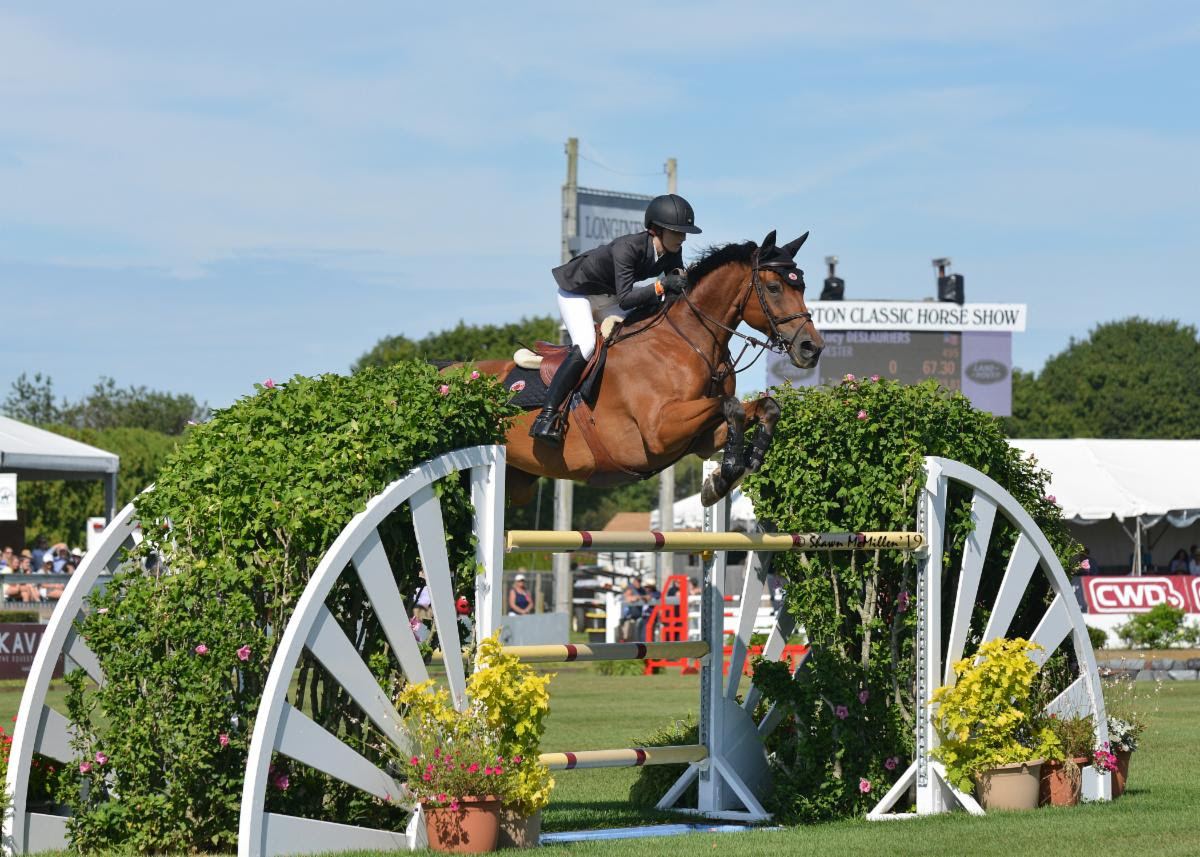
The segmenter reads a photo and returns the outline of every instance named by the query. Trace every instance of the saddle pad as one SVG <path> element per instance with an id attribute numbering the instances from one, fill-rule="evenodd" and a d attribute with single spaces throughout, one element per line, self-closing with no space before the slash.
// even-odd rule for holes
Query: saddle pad
<path id="1" fill-rule="evenodd" d="M 547 401 L 547 387 L 541 377 L 538 369 L 525 369 L 518 367 L 514 367 L 503 380 L 504 387 L 512 394 L 511 402 L 524 410 L 540 409 Z"/>

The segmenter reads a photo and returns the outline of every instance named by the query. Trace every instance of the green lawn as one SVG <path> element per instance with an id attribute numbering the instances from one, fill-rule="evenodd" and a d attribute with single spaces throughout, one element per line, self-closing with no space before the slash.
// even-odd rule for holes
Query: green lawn
<path id="1" fill-rule="evenodd" d="M 700 851 L 726 854 L 849 855 L 993 855 L 1007 857 L 1027 854 L 1098 857 L 1127 854 L 1200 855 L 1200 784 L 1194 764 L 1200 748 L 1200 682 L 1168 684 L 1159 698 L 1161 709 L 1143 739 L 1143 748 L 1134 756 L 1127 795 L 1112 803 L 974 818 L 961 813 L 934 818 L 878 823 L 857 820 L 776 831 L 729 834 L 704 834 L 611 842 L 594 842 L 542 848 L 545 853 L 694 857 Z M 669 674 L 657 676 L 599 676 L 587 667 L 573 665 L 560 670 L 552 685 L 552 711 L 543 748 L 549 751 L 620 747 L 697 708 L 698 677 Z M 625 804 L 628 788 L 636 774 L 631 769 L 559 772 L 553 801 L 544 818 L 547 831 L 653 823 L 668 818 L 662 814 L 633 812 Z M 19 698 L 19 683 L 0 684 L 0 715 L 11 719 Z"/>

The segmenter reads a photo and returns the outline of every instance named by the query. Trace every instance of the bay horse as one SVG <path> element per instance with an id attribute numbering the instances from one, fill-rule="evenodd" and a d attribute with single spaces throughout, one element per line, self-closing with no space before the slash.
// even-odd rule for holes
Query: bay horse
<path id="1" fill-rule="evenodd" d="M 713 247 L 689 267 L 686 293 L 655 315 L 622 326 L 611 339 L 593 412 L 596 431 L 612 460 L 632 480 L 649 477 L 691 453 L 706 459 L 724 447 L 721 466 L 705 481 L 701 501 L 710 506 L 761 465 L 780 413 L 779 406 L 769 395 L 744 403 L 735 396 L 737 366 L 728 346 L 734 335 L 747 340 L 745 347 L 769 348 L 788 355 L 795 366 L 808 369 L 816 365 L 824 343 L 805 305 L 803 276 L 792 259 L 809 234 L 778 247 L 772 231 L 759 246 L 752 242 Z M 577 424 L 576 411 L 561 445 L 532 439 L 528 432 L 536 410 L 516 418 L 507 432 L 506 492 L 511 503 L 529 503 L 539 476 L 586 482 L 597 474 L 597 460 Z M 504 379 L 516 364 L 511 361 L 478 361 L 478 370 Z M 765 343 L 736 331 L 742 321 L 767 337 Z M 746 429 L 757 424 L 758 430 L 750 444 L 743 443 Z"/>

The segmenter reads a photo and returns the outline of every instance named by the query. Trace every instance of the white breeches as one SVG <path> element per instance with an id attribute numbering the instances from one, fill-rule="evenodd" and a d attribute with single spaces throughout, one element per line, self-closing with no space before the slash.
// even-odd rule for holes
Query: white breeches
<path id="1" fill-rule="evenodd" d="M 623 317 L 628 313 L 620 308 L 616 297 L 611 295 L 581 295 L 568 292 L 560 288 L 557 295 L 558 306 L 565 326 L 573 344 L 579 346 L 585 359 L 592 355 L 595 345 L 595 324 L 608 316 L 615 315 Z"/>

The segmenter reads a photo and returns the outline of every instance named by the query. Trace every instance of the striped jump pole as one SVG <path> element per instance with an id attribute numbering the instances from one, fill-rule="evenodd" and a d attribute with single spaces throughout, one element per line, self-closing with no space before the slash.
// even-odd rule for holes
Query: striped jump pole
<path id="1" fill-rule="evenodd" d="M 812 550 L 856 550 L 885 549 L 911 551 L 923 548 L 926 539 L 921 532 L 764 533 L 657 531 L 563 531 L 509 530 L 506 537 L 506 550 L 546 550 L 564 552 L 583 550 L 696 552 L 718 550 L 762 551 L 769 552 Z"/>
<path id="2" fill-rule="evenodd" d="M 708 758 L 708 749 L 701 744 L 659 747 L 544 753 L 539 756 L 539 761 L 552 770 L 568 770 L 598 768 L 635 767 L 657 765 L 698 763 Z"/>
<path id="3" fill-rule="evenodd" d="M 706 641 L 681 641 L 673 642 L 632 643 L 507 646 L 503 647 L 503 654 L 515 655 L 524 663 L 555 663 L 601 661 L 700 658 L 710 653 L 710 644 Z"/>

